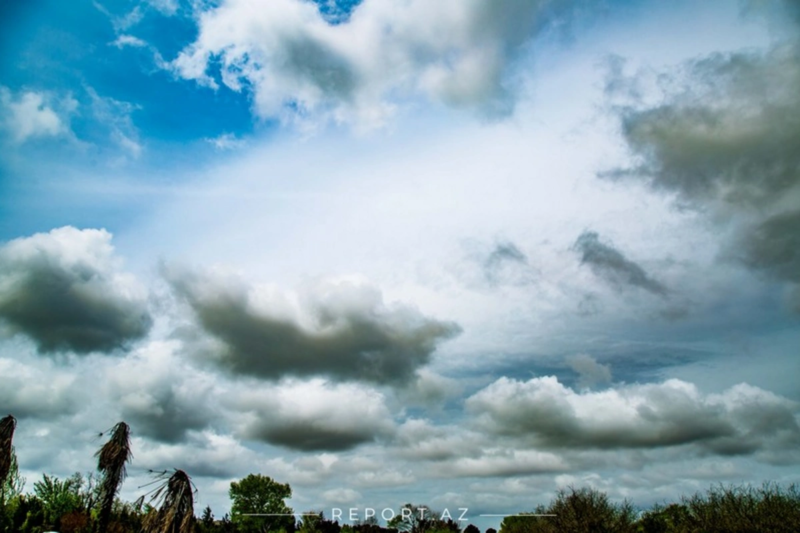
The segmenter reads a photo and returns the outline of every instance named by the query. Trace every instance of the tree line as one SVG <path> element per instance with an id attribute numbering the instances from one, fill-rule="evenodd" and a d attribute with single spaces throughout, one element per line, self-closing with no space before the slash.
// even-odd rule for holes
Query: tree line
<path id="1" fill-rule="evenodd" d="M 154 472 L 147 492 L 134 502 L 123 501 L 118 496 L 132 458 L 129 426 L 124 422 L 117 423 L 109 433 L 109 438 L 96 453 L 97 471 L 86 475 L 76 474 L 63 480 L 46 474 L 33 485 L 33 494 L 22 493 L 25 481 L 20 475 L 12 441 L 16 425 L 15 417 L 8 415 L 0 420 L 0 533 L 44 533 L 50 531 L 65 533 L 481 533 L 474 525 L 443 518 L 426 506 L 406 504 L 383 528 L 374 516 L 353 524 L 343 524 L 325 517 L 321 510 L 296 514 L 285 502 L 292 494 L 291 487 L 262 474 L 252 474 L 230 484 L 231 512 L 217 519 L 208 505 L 196 517 L 194 507 L 197 492 L 188 474 L 181 470 Z M 758 488 L 747 486 L 716 487 L 672 503 L 638 511 L 631 502 L 613 503 L 604 492 L 589 488 L 560 489 L 549 504 L 536 507 L 533 511 L 504 517 L 499 533 L 679 533 L 800 532 L 800 491 L 796 485 L 783 488 L 774 484 L 766 484 Z M 485 533 L 498 533 L 490 527 Z"/>

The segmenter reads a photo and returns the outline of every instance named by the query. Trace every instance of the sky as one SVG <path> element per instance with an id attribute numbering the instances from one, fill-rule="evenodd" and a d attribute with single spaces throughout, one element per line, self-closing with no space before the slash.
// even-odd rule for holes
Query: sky
<path id="1" fill-rule="evenodd" d="M 500 519 L 478 516 L 529 511 L 566 487 L 593 487 L 646 508 L 720 484 L 800 483 L 800 18 L 797 4 L 790 1 L 354 0 L 6 0 L 0 4 L 0 409 L 18 417 L 15 446 L 28 491 L 43 472 L 60 476 L 91 471 L 105 432 L 121 419 L 132 427 L 134 458 L 121 496 L 133 500 L 145 491 L 151 470 L 184 469 L 197 485 L 196 510 L 209 505 L 218 517 L 229 510 L 229 482 L 257 472 L 292 486 L 294 511 L 397 508 L 408 502 L 441 510 L 467 508 L 469 523 L 497 527 Z"/>

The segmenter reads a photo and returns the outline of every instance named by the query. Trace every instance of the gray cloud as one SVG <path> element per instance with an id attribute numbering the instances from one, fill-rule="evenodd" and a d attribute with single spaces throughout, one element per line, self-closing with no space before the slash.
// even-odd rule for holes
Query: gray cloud
<path id="1" fill-rule="evenodd" d="M 515 281 L 519 284 L 530 282 L 531 269 L 526 255 L 512 242 L 501 242 L 496 244 L 494 248 L 486 258 L 483 265 L 484 270 L 484 274 L 488 282 L 493 285 L 501 284 L 505 281 Z"/>
<path id="2" fill-rule="evenodd" d="M 649 276 L 645 270 L 636 263 L 628 259 L 617 249 L 609 245 L 600 242 L 597 232 L 584 231 L 577 239 L 574 246 L 581 254 L 581 263 L 589 266 L 596 275 L 617 286 L 631 286 L 640 288 L 660 296 L 666 296 L 669 292 L 666 287 Z"/>
<path id="3" fill-rule="evenodd" d="M 778 214 L 761 221 L 741 234 L 732 251 L 742 263 L 777 279 L 800 284 L 800 210 Z"/>
<path id="4" fill-rule="evenodd" d="M 671 194 L 683 206 L 710 214 L 715 222 L 732 226 L 738 235 L 724 243 L 723 257 L 736 259 L 742 264 L 775 280 L 789 283 L 798 299 L 794 305 L 800 310 L 799 262 L 796 255 L 800 194 L 800 45 L 797 40 L 798 28 L 795 24 L 788 38 L 764 52 L 743 52 L 713 55 L 689 63 L 680 75 L 666 76 L 673 88 L 667 91 L 663 104 L 650 106 L 637 103 L 619 107 L 622 133 L 634 159 L 632 167 L 605 173 L 607 178 L 643 180 L 656 190 Z M 609 85 L 613 90 L 623 77 L 618 68 Z"/>
<path id="5" fill-rule="evenodd" d="M 798 404 L 752 386 L 740 384 L 718 395 L 703 395 L 691 384 L 677 380 L 671 380 L 658 384 L 624 386 L 603 391 L 577 393 L 565 387 L 554 377 L 543 377 L 523 382 L 502 378 L 469 398 L 466 403 L 468 409 L 479 416 L 479 426 L 496 434 L 519 439 L 532 445 L 553 448 L 598 449 L 655 448 L 694 444 L 699 452 L 725 455 L 758 454 L 773 463 L 773 456 L 787 457 L 800 442 L 800 426 L 797 419 Z"/>
<path id="6" fill-rule="evenodd" d="M 244 437 L 300 451 L 344 451 L 392 433 L 392 419 L 380 393 L 354 384 L 328 384 L 320 380 L 283 383 L 267 391 L 252 391 L 244 393 L 236 402 L 236 410 L 247 412 L 247 420 L 242 431 Z"/>
<path id="7" fill-rule="evenodd" d="M 583 387 L 591 387 L 598 384 L 607 384 L 611 382 L 611 372 L 609 366 L 598 363 L 594 358 L 587 354 L 579 354 L 567 357 L 566 361 L 570 368 L 580 375 L 579 385 Z"/>
<path id="8" fill-rule="evenodd" d="M 121 417 L 132 425 L 136 433 L 165 443 L 177 443 L 185 440 L 189 432 L 202 430 L 219 417 L 213 401 L 216 396 L 214 386 L 219 377 L 204 374 L 189 367 L 174 354 L 179 349 L 177 342 L 150 342 L 108 369 L 105 377 L 106 393 L 119 408 Z"/>
<path id="9" fill-rule="evenodd" d="M 6 412 L 11 413 L 19 419 L 28 418 L 36 418 L 46 420 L 73 413 L 77 410 L 80 398 L 74 385 L 75 377 L 52 372 L 52 368 L 36 368 L 15 360 L 0 358 L 0 404 Z"/>
<path id="10" fill-rule="evenodd" d="M 202 328 L 221 342 L 221 348 L 211 355 L 213 361 L 233 374 L 254 376 L 269 379 L 278 379 L 285 376 L 325 376 L 337 380 L 357 380 L 383 384 L 402 384 L 413 379 L 417 369 L 427 364 L 438 343 L 460 333 L 458 324 L 428 318 L 412 307 L 398 304 L 386 305 L 377 289 L 361 283 L 345 282 L 320 283 L 310 287 L 296 303 L 275 291 L 268 293 L 247 287 L 237 280 L 227 281 L 188 271 L 165 268 L 164 274 L 175 294 L 192 308 Z"/>
<path id="11" fill-rule="evenodd" d="M 0 318 L 15 332 L 21 333 L 33 340 L 40 352 L 72 351 L 83 354 L 98 351 L 107 351 L 127 347 L 129 343 L 146 335 L 152 321 L 147 309 L 145 294 L 130 277 L 118 271 L 111 244 L 111 235 L 103 230 L 79 230 L 69 226 L 44 234 L 13 240 L 0 247 Z"/>

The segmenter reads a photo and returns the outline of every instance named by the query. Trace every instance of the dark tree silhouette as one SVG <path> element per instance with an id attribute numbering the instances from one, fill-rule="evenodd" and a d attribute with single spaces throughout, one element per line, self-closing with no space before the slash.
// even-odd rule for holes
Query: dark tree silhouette
<path id="1" fill-rule="evenodd" d="M 96 454 L 98 458 L 98 469 L 102 477 L 100 484 L 101 497 L 100 501 L 101 505 L 97 523 L 99 533 L 106 533 L 114 500 L 126 476 L 126 465 L 132 458 L 130 439 L 130 427 L 124 422 L 120 422 L 113 427 L 111 438 Z"/>
<path id="2" fill-rule="evenodd" d="M 157 511 L 153 511 L 144 519 L 144 533 L 192 533 L 194 529 L 194 511 L 193 507 L 194 491 L 190 477 L 182 470 L 176 470 L 166 483 L 159 487 L 152 496 L 151 500 L 160 503 Z"/>
<path id="3" fill-rule="evenodd" d="M 10 414 L 0 420 L 0 484 L 4 483 L 9 473 L 11 467 L 13 451 L 12 441 L 16 425 L 16 419 Z"/>

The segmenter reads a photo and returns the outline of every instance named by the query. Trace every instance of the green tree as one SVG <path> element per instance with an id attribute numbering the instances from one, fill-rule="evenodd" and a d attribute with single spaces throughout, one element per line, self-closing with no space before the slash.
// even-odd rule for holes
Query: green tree
<path id="1" fill-rule="evenodd" d="M 83 510 L 83 501 L 82 494 L 83 478 L 79 473 L 62 481 L 56 477 L 43 474 L 43 479 L 34 483 L 34 493 L 43 505 L 43 515 L 45 525 L 59 528 L 61 517 L 69 513 Z"/>
<path id="2" fill-rule="evenodd" d="M 534 514 L 553 516 L 511 516 L 504 518 L 499 533 L 626 533 L 635 531 L 635 513 L 630 503 L 613 504 L 605 493 L 589 488 L 576 489 L 559 490 L 549 507 L 538 506 Z"/>
<path id="3" fill-rule="evenodd" d="M 12 447 L 9 465 L 9 470 L 4 482 L 0 483 L 0 532 L 5 533 L 15 531 L 13 524 L 13 520 L 16 510 L 20 503 L 20 498 L 26 480 L 19 473 L 16 455 Z"/>
<path id="4" fill-rule="evenodd" d="M 291 486 L 280 483 L 267 476 L 259 474 L 250 474 L 238 482 L 232 482 L 229 491 L 229 496 L 232 501 L 231 513 L 232 519 L 238 530 L 244 533 L 256 533 L 282 530 L 288 533 L 294 531 L 294 521 L 293 510 L 283 501 L 292 496 Z"/>

